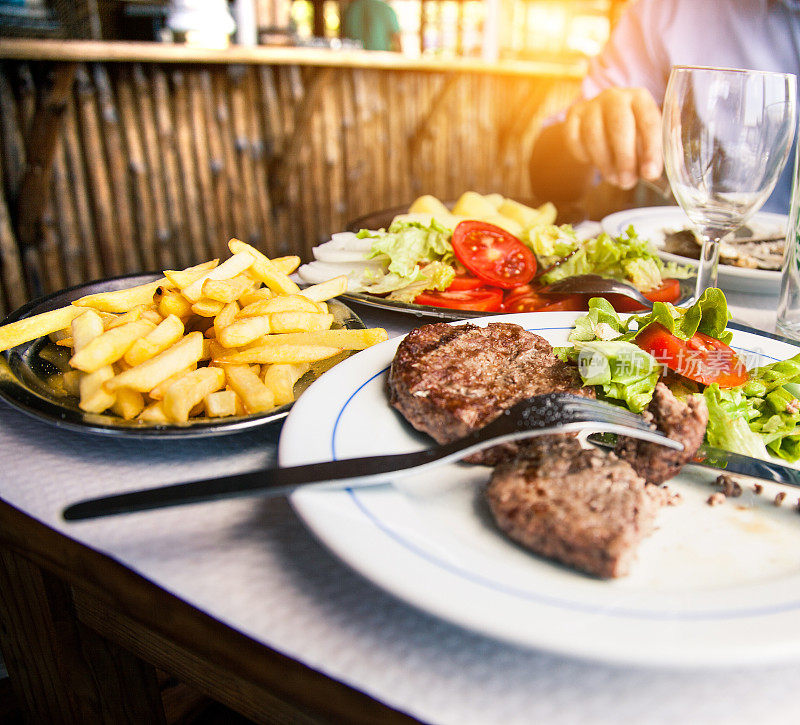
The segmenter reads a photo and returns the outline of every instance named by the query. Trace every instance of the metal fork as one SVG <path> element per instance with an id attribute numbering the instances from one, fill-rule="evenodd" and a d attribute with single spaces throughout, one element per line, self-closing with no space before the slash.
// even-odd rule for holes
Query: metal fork
<path id="1" fill-rule="evenodd" d="M 251 495 L 284 495 L 303 485 L 326 483 L 339 488 L 385 483 L 404 475 L 421 472 L 439 465 L 464 458 L 471 454 L 498 444 L 553 433 L 586 433 L 611 432 L 655 443 L 677 450 L 683 450 L 682 444 L 651 428 L 641 416 L 610 404 L 571 394 L 553 393 L 529 398 L 504 411 L 499 417 L 482 428 L 457 441 L 416 452 L 393 454 L 337 460 L 283 468 L 265 469 L 211 479 L 193 481 L 81 501 L 66 508 L 63 513 L 65 520 L 79 520 L 108 515 L 161 508 L 176 505 Z"/>

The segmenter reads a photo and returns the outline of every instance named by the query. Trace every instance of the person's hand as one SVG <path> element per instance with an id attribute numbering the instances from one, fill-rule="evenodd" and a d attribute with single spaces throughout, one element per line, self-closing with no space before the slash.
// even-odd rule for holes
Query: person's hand
<path id="1" fill-rule="evenodd" d="M 608 88 L 592 99 L 580 101 L 572 106 L 568 113 L 565 125 L 566 148 L 578 161 L 595 166 L 607 181 L 624 189 L 631 189 L 640 177 L 652 181 L 660 177 L 663 166 L 661 143 L 661 112 L 652 95 L 644 88 Z"/>

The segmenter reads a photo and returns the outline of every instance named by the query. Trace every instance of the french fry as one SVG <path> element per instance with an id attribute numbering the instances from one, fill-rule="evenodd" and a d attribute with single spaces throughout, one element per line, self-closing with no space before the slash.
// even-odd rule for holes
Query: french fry
<path id="1" fill-rule="evenodd" d="M 201 291 L 202 297 L 217 301 L 226 304 L 238 299 L 244 292 L 250 289 L 254 286 L 254 281 L 242 273 L 230 279 L 216 280 L 212 279 L 208 279 L 203 283 Z"/>
<path id="2" fill-rule="evenodd" d="M 292 274 L 300 266 L 301 260 L 299 256 L 293 255 L 288 255 L 290 256 L 276 257 L 271 260 L 273 264 L 282 272 L 287 275 Z"/>
<path id="3" fill-rule="evenodd" d="M 175 373 L 153 387 L 147 394 L 151 400 L 163 400 L 166 390 L 175 382 L 191 371 L 197 369 L 197 364 L 193 363 L 192 365 Z"/>
<path id="4" fill-rule="evenodd" d="M 88 307 L 101 311 L 116 313 L 124 313 L 139 305 L 152 303 L 156 291 L 161 287 L 172 286 L 167 278 L 161 278 L 152 282 L 130 288 L 98 293 L 85 296 L 73 302 L 74 307 Z"/>
<path id="5" fill-rule="evenodd" d="M 107 392 L 103 388 L 103 384 L 115 374 L 109 362 L 92 371 L 81 374 L 77 381 L 79 402 L 79 407 L 86 412 L 101 413 L 114 403 L 115 395 Z M 84 351 L 104 334 L 104 322 L 100 315 L 92 309 L 87 309 L 84 313 L 73 320 L 71 326 L 74 353 L 78 354 Z"/>
<path id="6" fill-rule="evenodd" d="M 269 333 L 270 329 L 270 316 L 264 315 L 237 319 L 230 324 L 220 329 L 217 334 L 217 340 L 219 344 L 226 348 L 230 348 L 244 346 Z"/>
<path id="7" fill-rule="evenodd" d="M 177 372 L 200 360 L 203 355 L 203 334 L 197 331 L 186 335 L 177 343 L 150 359 L 117 375 L 105 384 L 106 389 L 110 392 L 122 387 L 128 387 L 141 392 L 148 392 L 159 383 Z"/>
<path id="8" fill-rule="evenodd" d="M 453 208 L 452 214 L 472 219 L 483 219 L 486 217 L 497 215 L 497 210 L 490 201 L 486 200 L 483 196 L 473 191 L 467 191 L 460 196 Z"/>
<path id="9" fill-rule="evenodd" d="M 72 369 L 63 373 L 62 378 L 63 386 L 67 394 L 73 397 L 79 397 L 80 393 L 79 385 L 81 377 L 85 374 L 80 371 Z"/>
<path id="10" fill-rule="evenodd" d="M 226 365 L 224 370 L 228 385 L 234 390 L 241 399 L 247 412 L 253 414 L 267 411 L 275 407 L 274 398 L 272 393 L 253 370 L 247 365 Z"/>
<path id="11" fill-rule="evenodd" d="M 237 403 L 238 397 L 234 390 L 220 390 L 207 395 L 204 400 L 204 411 L 206 416 L 212 418 L 233 416 L 237 414 Z"/>
<path id="12" fill-rule="evenodd" d="M 238 300 L 241 307 L 244 307 L 252 303 L 260 300 L 269 299 L 275 296 L 275 293 L 268 287 L 264 287 L 262 286 L 250 291 L 243 293 Z"/>
<path id="13" fill-rule="evenodd" d="M 329 314 L 322 314 L 318 312 L 295 312 L 288 311 L 284 312 L 279 312 L 269 315 L 269 323 L 271 331 L 275 333 L 288 333 L 293 332 L 322 330 L 330 328 L 334 320 L 333 315 Z"/>
<path id="14" fill-rule="evenodd" d="M 139 337 L 146 334 L 155 327 L 152 322 L 139 320 L 107 331 L 92 340 L 84 347 L 74 354 L 70 361 L 71 366 L 85 372 L 93 372 L 120 359 Z"/>
<path id="15" fill-rule="evenodd" d="M 219 263 L 219 259 L 215 259 L 181 270 L 165 270 L 164 275 L 177 289 L 181 289 L 191 284 L 209 271 L 215 268 Z"/>
<path id="16" fill-rule="evenodd" d="M 296 295 L 280 295 L 269 299 L 254 302 L 242 308 L 239 314 L 244 317 L 266 315 L 279 312 L 292 311 L 318 313 L 319 310 L 315 302 L 301 294 Z"/>
<path id="17" fill-rule="evenodd" d="M 289 345 L 319 345 L 335 347 L 350 350 L 362 350 L 389 339 L 386 330 L 382 328 L 369 328 L 367 329 L 347 329 L 325 330 L 279 334 L 272 334 L 263 338 L 243 352 L 249 351 L 256 348 Z"/>
<path id="18" fill-rule="evenodd" d="M 151 331 L 143 337 L 138 339 L 125 354 L 123 358 L 128 365 L 133 366 L 140 364 L 156 355 L 175 343 L 183 336 L 184 330 L 183 322 L 176 315 L 171 315 L 166 318 Z"/>
<path id="19" fill-rule="evenodd" d="M 228 244 L 229 248 L 235 255 L 239 253 L 246 252 L 251 255 L 254 260 L 250 271 L 261 281 L 274 291 L 284 294 L 296 294 L 300 292 L 300 288 L 291 279 L 263 254 L 250 245 L 236 239 L 231 239 Z"/>
<path id="20" fill-rule="evenodd" d="M 319 302 L 333 298 L 344 293 L 347 289 L 348 280 L 346 275 L 341 275 L 325 282 L 310 286 L 302 290 L 300 294 L 308 299 Z"/>
<path id="21" fill-rule="evenodd" d="M 208 299 L 201 299 L 191 305 L 191 311 L 198 316 L 209 318 L 216 317 L 221 312 L 225 305 L 225 303 L 216 300 Z"/>
<path id="22" fill-rule="evenodd" d="M 222 310 L 214 319 L 213 328 L 215 332 L 215 337 L 219 338 L 219 332 L 233 322 L 237 315 L 240 309 L 237 302 L 234 301 L 227 304 Z"/>
<path id="23" fill-rule="evenodd" d="M 189 285 L 185 287 L 181 288 L 181 292 L 190 302 L 195 303 L 201 299 L 203 286 L 206 280 L 216 280 L 229 279 L 238 275 L 253 264 L 253 255 L 241 250 L 211 270 L 204 273 Z"/>
<path id="24" fill-rule="evenodd" d="M 239 351 L 229 351 L 223 354 L 215 355 L 213 359 L 215 363 L 224 365 L 233 364 L 290 364 L 319 361 L 341 353 L 343 348 L 323 345 L 285 345 L 265 344 L 267 345 L 256 346 Z"/>
<path id="25" fill-rule="evenodd" d="M 226 381 L 226 373 L 222 369 L 214 367 L 203 367 L 190 372 L 175 382 L 166 390 L 163 401 L 163 409 L 169 419 L 179 422 L 186 422 L 189 417 L 190 411 L 209 394 L 218 390 L 224 386 Z"/>
<path id="26" fill-rule="evenodd" d="M 174 315 L 183 320 L 188 319 L 191 314 L 191 303 L 177 291 L 167 290 L 162 294 L 158 303 L 158 311 L 165 318 L 171 315 Z"/>
<path id="27" fill-rule="evenodd" d="M 116 394 L 116 398 L 111 407 L 112 412 L 126 420 L 131 420 L 137 417 L 143 410 L 145 406 L 144 398 L 142 394 L 129 388 L 120 388 Z"/>
<path id="28" fill-rule="evenodd" d="M 145 308 L 145 305 L 138 305 L 124 313 L 104 319 L 104 328 L 107 330 L 141 319 L 142 313 Z"/>
<path id="29" fill-rule="evenodd" d="M 280 406 L 293 402 L 295 396 L 293 391 L 295 383 L 310 369 L 310 362 L 294 364 L 275 364 L 267 366 L 266 370 L 263 376 L 263 381 L 273 394 L 275 405 Z"/>
<path id="30" fill-rule="evenodd" d="M 162 401 L 157 401 L 148 406 L 139 414 L 137 419 L 143 422 L 158 424 L 165 424 L 169 422 L 169 420 L 164 410 Z"/>
<path id="31" fill-rule="evenodd" d="M 73 320 L 85 310 L 71 306 L 56 309 L 19 320 L 0 327 L 0 352 L 68 327 Z"/>

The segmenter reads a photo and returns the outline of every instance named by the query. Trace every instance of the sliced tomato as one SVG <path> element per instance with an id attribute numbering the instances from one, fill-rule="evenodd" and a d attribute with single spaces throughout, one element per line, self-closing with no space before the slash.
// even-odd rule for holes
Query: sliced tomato
<path id="1" fill-rule="evenodd" d="M 442 292 L 436 291 L 426 291 L 418 295 L 414 300 L 416 304 L 464 310 L 485 311 L 499 311 L 503 298 L 502 289 L 485 286 L 473 289 L 455 291 L 447 290 Z"/>
<path id="2" fill-rule="evenodd" d="M 451 292 L 475 289 L 484 285 L 483 280 L 468 274 L 457 274 L 447 289 L 447 291 Z"/>
<path id="3" fill-rule="evenodd" d="M 699 331 L 690 340 L 682 340 L 657 323 L 653 323 L 634 338 L 634 342 L 640 347 L 651 354 L 661 363 L 683 376 L 705 385 L 716 383 L 722 388 L 735 387 L 747 383 L 748 375 L 744 363 L 728 345 Z"/>
<path id="4" fill-rule="evenodd" d="M 662 302 L 677 302 L 681 296 L 680 283 L 678 279 L 668 278 L 663 280 L 662 285 L 656 288 L 643 293 L 651 302 L 661 301 Z M 604 294 L 603 297 L 609 301 L 617 312 L 639 312 L 647 310 L 644 306 L 635 300 L 624 295 L 616 294 Z"/>
<path id="5" fill-rule="evenodd" d="M 664 278 L 660 286 L 643 293 L 650 301 L 655 302 L 659 301 L 664 302 L 669 302 L 673 303 L 679 300 L 681 292 L 679 279 L 674 278 Z"/>
<path id="6" fill-rule="evenodd" d="M 474 220 L 466 220 L 458 224 L 453 232 L 452 241 L 455 256 L 468 270 L 487 284 L 507 289 L 528 283 L 536 273 L 536 259 L 532 251 L 511 234 L 502 228 L 485 222 Z"/>

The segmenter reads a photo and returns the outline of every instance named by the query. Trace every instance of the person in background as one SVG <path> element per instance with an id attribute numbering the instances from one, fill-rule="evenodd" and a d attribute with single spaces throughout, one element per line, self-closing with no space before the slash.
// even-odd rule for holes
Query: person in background
<path id="1" fill-rule="evenodd" d="M 533 148 L 530 167 L 533 192 L 540 198 L 561 202 L 577 200 L 586 193 L 598 176 L 620 189 L 631 189 L 642 179 L 653 182 L 661 177 L 663 166 L 661 147 L 661 105 L 672 65 L 697 65 L 795 73 L 800 72 L 800 0 L 636 0 L 627 7 L 602 53 L 592 61 L 582 87 L 582 97 L 559 117 L 546 124 Z M 763 209 L 787 214 L 789 210 L 794 147 L 774 192 Z"/>
<path id="2" fill-rule="evenodd" d="M 400 51 L 400 28 L 396 13 L 392 7 L 382 0 L 354 0 L 346 9 L 343 22 L 343 36 L 362 42 L 364 48 L 368 50 Z"/>

